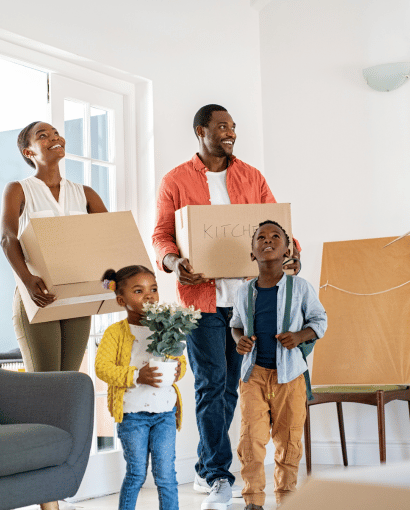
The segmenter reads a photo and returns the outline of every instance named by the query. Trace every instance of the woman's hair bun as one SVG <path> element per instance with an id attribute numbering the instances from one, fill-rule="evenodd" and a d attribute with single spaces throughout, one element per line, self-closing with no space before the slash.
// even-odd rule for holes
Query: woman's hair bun
<path id="1" fill-rule="evenodd" d="M 101 281 L 108 280 L 112 280 L 116 281 L 116 271 L 113 269 L 107 269 L 101 279 Z"/>

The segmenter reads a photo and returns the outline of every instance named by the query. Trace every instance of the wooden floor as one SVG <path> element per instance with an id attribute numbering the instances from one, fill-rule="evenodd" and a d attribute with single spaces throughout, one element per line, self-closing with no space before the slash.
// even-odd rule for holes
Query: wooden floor
<path id="1" fill-rule="evenodd" d="M 192 487 L 192 483 L 179 486 L 179 502 L 180 510 L 200 510 L 201 504 L 206 495 L 197 493 Z M 118 503 L 119 493 L 108 496 L 74 503 L 75 508 L 79 510 L 118 510 Z M 136 510 L 158 510 L 158 499 L 156 489 L 142 489 L 139 495 Z M 273 493 L 273 464 L 265 467 L 267 483 L 265 491 L 267 495 L 264 510 L 273 510 L 276 508 L 275 497 Z M 340 466 L 328 465 L 312 465 L 312 472 L 316 473 L 320 471 L 332 469 L 340 469 Z M 234 498 L 232 507 L 229 510 L 243 510 L 245 506 L 243 498 Z M 302 464 L 300 468 L 298 486 L 301 486 L 306 480 L 306 465 Z M 39 506 L 35 506 L 24 507 L 24 510 L 38 510 Z M 240 473 L 235 473 L 237 483 L 240 484 Z"/>

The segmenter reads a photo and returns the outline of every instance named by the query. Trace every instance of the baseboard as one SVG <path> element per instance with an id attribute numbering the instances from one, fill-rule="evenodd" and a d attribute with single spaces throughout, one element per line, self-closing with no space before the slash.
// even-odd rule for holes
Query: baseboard
<path id="1" fill-rule="evenodd" d="M 179 485 L 190 483 L 194 481 L 195 473 L 195 465 L 197 461 L 197 456 L 189 456 L 191 457 L 180 458 L 176 460 L 177 481 Z M 146 482 L 144 484 L 144 488 L 155 488 L 155 483 L 151 471 L 151 467 L 149 466 Z M 231 472 L 238 472 L 240 469 L 240 463 L 237 457 L 236 450 L 233 453 L 233 461 L 231 467 Z"/>
<path id="2" fill-rule="evenodd" d="M 376 465 L 380 464 L 378 441 L 347 441 L 347 448 L 348 462 L 350 466 L 367 465 Z M 340 442 L 334 441 L 314 441 L 311 448 L 312 454 L 312 464 L 343 465 Z M 96 488 L 95 494 L 84 496 L 81 491 L 70 501 L 76 501 L 91 497 L 95 497 L 119 491 L 124 474 L 124 464 L 121 469 L 110 470 L 101 466 L 101 478 L 103 478 L 104 490 Z M 178 484 L 184 484 L 193 482 L 195 474 L 195 464 L 197 460 L 197 456 L 190 456 L 176 459 L 176 467 Z M 389 441 L 386 445 L 386 452 L 387 462 L 399 462 L 410 460 L 410 442 Z M 271 441 L 267 446 L 265 465 L 274 464 L 274 447 Z M 155 488 L 150 464 L 144 488 Z M 233 453 L 232 472 L 240 472 L 240 465 L 235 449 Z M 306 464 L 304 453 L 300 463 Z M 93 462 L 101 462 L 101 458 L 95 457 Z"/>
<path id="3" fill-rule="evenodd" d="M 378 441 L 353 441 L 346 444 L 349 465 L 378 465 L 380 462 Z M 340 442 L 318 442 L 312 442 L 312 464 L 344 465 L 343 464 Z M 193 482 L 195 474 L 194 466 L 197 461 L 197 456 L 189 456 L 191 457 L 180 458 L 176 460 L 176 467 L 178 484 L 184 484 Z M 389 441 L 386 445 L 386 452 L 387 462 L 398 462 L 410 460 L 410 443 Z M 265 460 L 265 465 L 269 465 L 274 463 L 274 454 L 275 450 L 271 441 L 267 446 L 267 452 Z M 236 450 L 234 450 L 231 472 L 240 472 L 240 463 L 237 456 Z M 150 466 L 144 487 L 149 488 L 155 488 L 154 480 L 151 472 Z M 305 455 L 304 453 L 301 461 L 302 465 L 306 463 Z"/>

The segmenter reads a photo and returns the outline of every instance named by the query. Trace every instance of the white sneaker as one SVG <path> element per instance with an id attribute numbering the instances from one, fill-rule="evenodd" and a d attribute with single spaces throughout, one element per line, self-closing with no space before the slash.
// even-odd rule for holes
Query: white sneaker
<path id="1" fill-rule="evenodd" d="M 231 487 L 227 479 L 216 479 L 213 484 L 210 493 L 201 504 L 201 510 L 228 510 L 228 507 L 232 505 L 232 492 Z"/>
<path id="2" fill-rule="evenodd" d="M 211 488 L 207 482 L 205 478 L 201 478 L 198 474 L 199 473 L 195 473 L 195 477 L 193 485 L 193 489 L 198 492 L 203 493 L 209 494 L 211 492 Z M 235 484 L 234 483 L 231 487 L 232 493 L 232 497 L 235 498 L 242 498 L 242 487 L 239 486 Z"/>
<path id="3" fill-rule="evenodd" d="M 59 510 L 75 510 L 84 507 L 82 507 L 75 505 L 63 500 L 59 501 L 58 502 L 59 506 Z"/>

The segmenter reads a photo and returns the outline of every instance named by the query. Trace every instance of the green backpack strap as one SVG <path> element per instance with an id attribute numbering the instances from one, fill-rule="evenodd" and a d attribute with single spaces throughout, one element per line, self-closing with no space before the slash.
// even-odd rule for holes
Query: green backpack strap
<path id="1" fill-rule="evenodd" d="M 253 305 L 253 284 L 256 280 L 256 278 L 254 278 L 254 279 L 250 281 L 248 292 L 248 299 L 247 320 L 247 335 L 249 338 L 254 335 L 254 326 Z"/>
<path id="2" fill-rule="evenodd" d="M 284 317 L 282 327 L 282 333 L 289 331 L 290 325 L 290 317 L 292 298 L 293 282 L 293 278 L 287 275 L 286 276 L 286 297 Z"/>
<path id="3" fill-rule="evenodd" d="M 286 275 L 286 296 L 284 317 L 282 329 L 282 333 L 289 331 L 290 325 L 290 316 L 292 299 L 293 281 L 293 277 Z M 313 350 L 314 342 L 307 344 L 303 343 L 298 346 L 302 354 L 303 359 L 307 364 L 306 356 Z M 304 372 L 304 376 L 306 385 L 306 391 L 308 400 L 313 400 L 313 395 L 312 395 L 310 378 L 308 369 Z"/>
<path id="4" fill-rule="evenodd" d="M 286 296 L 284 318 L 282 328 L 282 332 L 286 332 L 289 331 L 290 325 L 290 319 L 293 285 L 293 278 L 287 274 L 286 279 Z M 247 314 L 248 328 L 247 330 L 249 338 L 254 334 L 253 300 L 253 284 L 256 280 L 256 278 L 250 282 L 248 293 L 248 307 Z M 306 363 L 306 356 L 313 350 L 314 342 L 300 344 L 299 346 L 298 346 L 302 353 L 303 358 Z M 307 398 L 313 401 L 309 372 L 307 369 L 304 374 L 306 385 Z"/>

